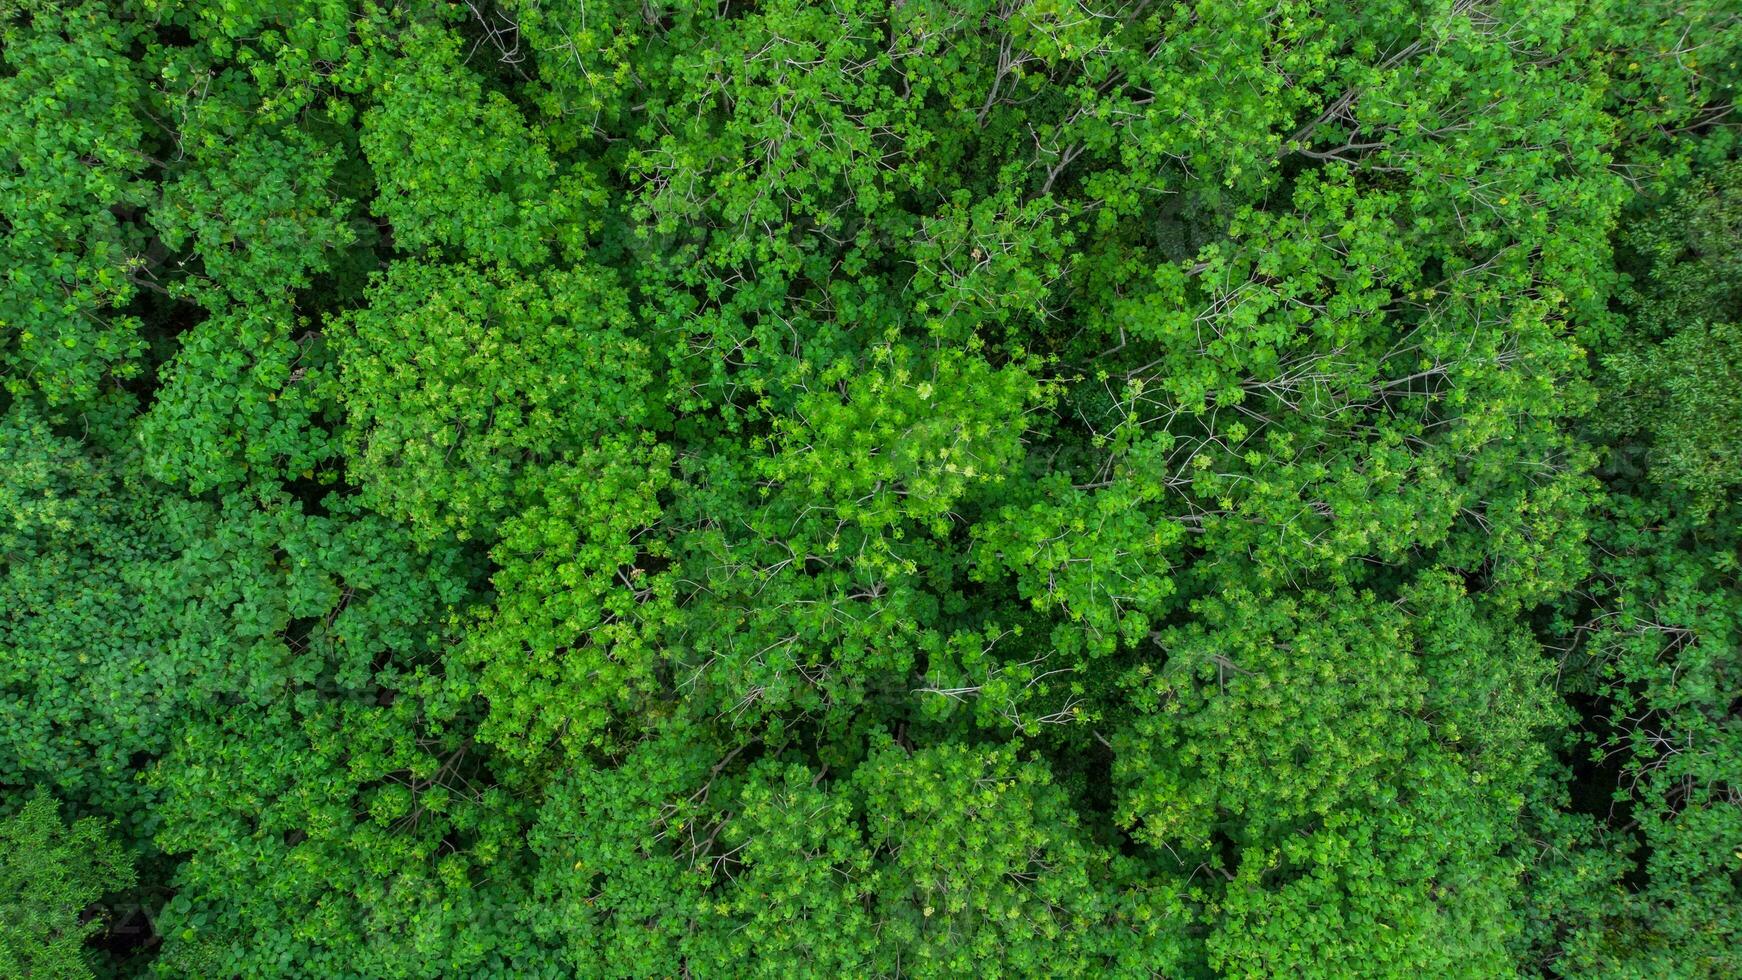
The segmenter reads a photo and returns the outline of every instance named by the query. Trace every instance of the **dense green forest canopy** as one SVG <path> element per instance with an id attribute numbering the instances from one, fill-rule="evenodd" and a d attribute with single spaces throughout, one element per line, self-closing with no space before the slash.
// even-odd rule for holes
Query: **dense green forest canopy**
<path id="1" fill-rule="evenodd" d="M 1742 203 L 1736 99 L 1742 15 L 1734 0 L 824 0 L 105 0 L 0 1 L 0 976 L 1742 977 Z"/>

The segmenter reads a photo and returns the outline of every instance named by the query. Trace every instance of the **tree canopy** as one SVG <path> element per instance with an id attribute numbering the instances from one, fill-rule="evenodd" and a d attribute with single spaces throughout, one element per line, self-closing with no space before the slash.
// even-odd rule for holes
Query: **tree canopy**
<path id="1" fill-rule="evenodd" d="M 1742 130 L 1742 12 L 1725 0 L 1278 0 L 762 0 L 684 5 L 651 0 L 0 0 L 0 974 L 28 976 L 1742 977 Z"/>

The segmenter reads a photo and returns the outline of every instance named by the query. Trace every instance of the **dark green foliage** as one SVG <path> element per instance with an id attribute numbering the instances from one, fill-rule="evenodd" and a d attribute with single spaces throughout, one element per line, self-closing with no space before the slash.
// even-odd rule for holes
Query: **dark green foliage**
<path id="1" fill-rule="evenodd" d="M 332 252 L 351 244 L 357 236 L 345 222 L 349 202 L 331 196 L 338 154 L 306 133 L 294 129 L 276 138 L 247 129 L 237 137 L 219 128 L 230 121 L 219 117 L 205 123 L 217 130 L 196 143 L 184 169 L 165 188 L 151 215 L 165 246 L 196 256 L 202 276 L 190 283 L 205 302 L 222 306 L 222 298 L 202 296 L 207 291 L 225 291 L 242 304 L 262 303 L 283 295 L 287 289 L 308 288 L 311 273 L 326 269 Z"/>
<path id="2" fill-rule="evenodd" d="M 53 434 L 41 417 L 16 405 L 0 429 L 1 552 L 6 559 L 0 615 L 0 733 L 0 768 L 9 787 L 37 783 L 136 820 L 145 815 L 117 801 L 136 796 L 130 770 L 133 754 L 159 747 L 169 737 L 166 728 L 178 715 L 173 702 L 188 670 L 161 649 L 174 628 L 167 616 L 188 597 L 173 593 L 155 595 L 152 583 L 171 564 L 175 527 L 196 524 L 205 510 L 199 504 L 164 497 L 162 510 L 153 507 L 154 492 L 129 492 L 109 461 L 86 454 L 78 442 Z"/>
<path id="3" fill-rule="evenodd" d="M 1742 184 L 1733 113 L 1742 24 L 1729 2 L 1180 3 L 942 0 L 727 3 L 337 0 L 0 0 L 0 814 L 0 907 L 0 973 L 195 976 L 1725 976 L 1742 974 L 1741 642 Z M 131 903 L 138 934 L 100 933 L 103 894 Z"/>
<path id="4" fill-rule="evenodd" d="M 1742 264 L 1735 245 L 1742 240 L 1742 163 L 1730 163 L 1677 192 L 1670 203 L 1642 216 L 1623 236 L 1633 261 L 1634 280 L 1623 294 L 1629 305 L 1631 331 L 1603 358 L 1604 378 L 1613 391 L 1596 421 L 1601 435 L 1615 442 L 1627 468 L 1644 467 L 1649 481 L 1670 494 L 1687 495 L 1698 509 L 1719 507 L 1742 480 L 1742 390 L 1737 374 L 1742 355 Z"/>
<path id="5" fill-rule="evenodd" d="M 1634 278 L 1622 295 L 1628 325 L 1598 373 L 1608 392 L 1593 420 L 1595 433 L 1607 439 L 1605 520 L 1595 533 L 1599 556 L 1580 637 L 1588 656 L 1579 683 L 1599 696 L 1603 713 L 1583 751 L 1620 769 L 1612 805 L 1633 819 L 1602 830 L 1591 846 L 1614 848 L 1627 860 L 1607 873 L 1628 883 L 1569 902 L 1578 931 L 1566 951 L 1567 970 L 1587 975 L 1730 975 L 1742 970 L 1742 809 L 1736 774 L 1742 771 L 1742 654 L 1742 520 L 1735 469 L 1742 353 L 1735 324 L 1742 315 L 1735 257 L 1742 245 L 1742 169 L 1730 162 L 1649 206 L 1621 236 Z"/>

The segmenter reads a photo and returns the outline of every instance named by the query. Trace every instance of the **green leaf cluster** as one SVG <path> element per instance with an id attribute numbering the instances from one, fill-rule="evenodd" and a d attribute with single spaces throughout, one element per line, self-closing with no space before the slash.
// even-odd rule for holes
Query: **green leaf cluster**
<path id="1" fill-rule="evenodd" d="M 1742 177 L 1733 106 L 1742 36 L 1732 0 L 1283 0 L 1264 6 L 1220 0 L 783 0 L 705 5 L 599 0 L 0 0 L 0 815 L 0 974 L 145 976 L 1725 976 L 1742 974 L 1741 703 Z"/>

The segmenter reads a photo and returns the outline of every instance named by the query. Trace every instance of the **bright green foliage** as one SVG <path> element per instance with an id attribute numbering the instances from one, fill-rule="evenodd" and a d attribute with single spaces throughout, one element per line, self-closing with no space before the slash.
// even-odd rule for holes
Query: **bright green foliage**
<path id="1" fill-rule="evenodd" d="M 1632 181 L 1660 192 L 1687 179 L 1691 164 L 1712 163 L 1733 154 L 1737 144 L 1734 126 L 1722 125 L 1731 117 L 1734 88 L 1742 79 L 1742 27 L 1732 6 L 1721 0 L 1676 3 L 1653 1 L 1614 9 L 1599 7 L 1602 16 L 1585 16 L 1577 26 L 1597 49 L 1608 55 L 1606 108 L 1618 123 L 1618 141 L 1626 151 L 1620 163 Z"/>
<path id="2" fill-rule="evenodd" d="M 819 505 L 841 525 L 853 525 L 866 543 L 854 560 L 894 570 L 902 567 L 897 546 L 883 537 L 906 525 L 942 536 L 950 531 L 949 516 L 968 495 L 1003 482 L 1018 458 L 1025 414 L 1044 404 L 1045 388 L 1017 363 L 996 369 L 974 355 L 941 357 L 931 364 L 910 364 L 903 350 L 874 349 L 870 365 L 835 364 L 826 370 L 794 400 L 793 420 L 776 423 L 778 452 L 760 470 L 781 494 Z M 840 551 L 838 536 L 828 541 L 801 539 L 805 545 Z"/>
<path id="3" fill-rule="evenodd" d="M 892 745 L 876 750 L 854 774 L 867 816 L 867 842 L 887 854 L 870 885 L 886 943 L 900 951 L 897 963 L 884 963 L 884 972 L 894 972 L 898 963 L 920 975 L 951 976 L 969 972 L 1029 975 L 1050 970 L 1072 973 L 1091 972 L 1099 961 L 1092 934 L 1111 897 L 1098 887 L 1105 881 L 1107 855 L 1081 840 L 1069 801 L 1051 782 L 1044 763 L 1019 761 L 1009 748 L 985 751 L 964 744 L 911 753 Z"/>
<path id="4" fill-rule="evenodd" d="M 334 406 L 322 340 L 286 306 L 261 303 L 257 308 L 221 313 L 200 323 L 185 334 L 175 359 L 159 370 L 162 386 L 151 408 L 140 421 L 139 434 L 151 476 L 168 484 L 184 484 L 192 494 L 257 480 L 282 481 L 309 476 L 335 454 L 334 441 L 318 423 Z"/>
<path id="5" fill-rule="evenodd" d="M 829 772 L 766 758 L 730 777 L 735 751 L 714 762 L 718 746 L 694 730 L 678 726 L 637 747 L 614 768 L 564 781 L 543 812 L 531 841 L 543 860 L 536 930 L 567 942 L 574 969 L 636 976 L 683 968 L 704 976 L 788 975 L 830 970 L 853 974 L 949 976 L 965 972 L 1024 975 L 1050 970 L 1093 972 L 1139 950 L 1154 967 L 1162 945 L 1137 939 L 1144 930 L 1178 928 L 1185 910 L 1162 894 L 1145 896 L 1115 888 L 1115 860 L 1081 833 L 1076 815 L 1041 760 L 1019 761 L 1011 747 L 958 746 L 913 752 L 891 743 L 872 750 L 849 781 L 826 780 Z"/>
<path id="6" fill-rule="evenodd" d="M 567 257 L 581 252 L 588 214 L 603 207 L 603 195 L 582 172 L 560 175 L 540 137 L 528 128 L 513 104 L 499 92 L 486 92 L 462 63 L 459 39 L 450 34 L 415 34 L 406 40 L 405 59 L 391 69 L 381 88 L 379 104 L 364 115 L 361 147 L 377 177 L 379 192 L 373 210 L 391 223 L 396 246 L 414 253 L 445 246 L 465 257 L 535 266 L 548 260 L 553 244 Z"/>
<path id="7" fill-rule="evenodd" d="M 375 301 L 349 321 L 339 346 L 339 396 L 349 423 L 350 476 L 364 487 L 364 500 L 430 535 L 449 531 L 495 537 L 490 525 L 536 493 L 542 466 L 592 446 L 606 432 L 636 429 L 652 412 L 643 394 L 653 381 L 647 345 L 633 335 L 626 296 L 603 270 L 581 268 L 551 272 L 537 280 L 465 265 L 447 266 L 398 263 L 370 289 Z"/>
<path id="8" fill-rule="evenodd" d="M 15 397 L 39 391 L 50 406 L 77 404 L 94 398 L 107 380 L 135 375 L 141 347 L 138 319 L 122 311 L 133 294 L 139 238 L 125 218 L 148 194 L 136 179 L 147 163 L 136 105 L 140 97 L 139 67 L 127 54 L 136 34 L 133 24 L 113 17 L 106 3 L 30 4 L 27 14 L 0 7 L 7 19 L 0 32 L 0 119 L 0 301 L 0 363 L 7 391 Z"/>
<path id="9" fill-rule="evenodd" d="M 669 452 L 609 436 L 599 446 L 549 470 L 539 489 L 542 500 L 504 522 L 492 555 L 499 568 L 491 581 L 499 597 L 496 607 L 477 628 L 458 660 L 479 670 L 478 689 L 491 708 L 479 735 L 510 756 L 535 755 L 553 739 L 578 751 L 655 692 L 659 629 L 675 620 L 674 578 L 656 567 L 669 559 L 663 541 L 651 534 L 662 518 L 657 496 L 669 483 Z"/>
<path id="10" fill-rule="evenodd" d="M 675 671 L 701 700 L 750 722 L 784 710 L 812 711 L 837 702 L 862 703 L 880 678 L 908 677 L 922 652 L 940 652 L 947 635 L 938 619 L 955 559 L 945 550 L 965 508 L 1003 489 L 1020 450 L 1027 415 L 1046 403 L 1048 389 L 1018 362 L 995 368 L 973 353 L 921 356 L 910 349 L 878 346 L 861 365 L 842 360 L 822 369 L 800 363 L 791 382 L 792 415 L 744 454 L 729 442 L 712 446 L 687 464 L 667 524 L 686 529 L 672 549 L 687 581 L 686 616 L 666 641 Z"/>
<path id="11" fill-rule="evenodd" d="M 0 812 L 47 793 L 113 825 L 139 866 L 137 937 L 56 925 L 100 973 L 176 976 L 1724 976 L 1741 973 L 1737 698 L 1742 192 L 1733 104 L 1742 31 L 1733 1 L 1105 2 L 1098 0 L 789 0 L 702 6 L 621 0 L 0 1 Z M 71 922 L 91 896 L 51 902 Z"/>
<path id="12" fill-rule="evenodd" d="M 857 808 L 848 794 L 825 788 L 807 766 L 763 762 L 750 769 L 737 799 L 740 808 L 722 830 L 721 859 L 713 859 L 719 871 L 731 870 L 736 885 L 714 906 L 711 924 L 720 940 L 696 959 L 718 975 L 790 976 L 823 971 L 847 975 L 889 971 L 888 956 L 893 943 L 880 942 L 882 916 L 866 906 L 878 896 L 875 855 L 865 844 Z"/>
<path id="13" fill-rule="evenodd" d="M 96 818 L 86 817 L 68 826 L 62 820 L 57 802 L 47 795 L 36 795 L 15 814 L 0 821 L 0 968 L 7 976 L 73 978 L 95 976 L 82 946 L 86 938 L 102 929 L 101 918 L 82 914 L 106 893 L 125 890 L 134 884 L 134 872 L 124 853 Z"/>

